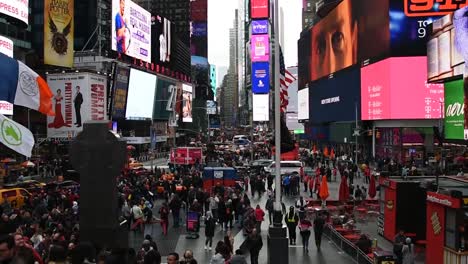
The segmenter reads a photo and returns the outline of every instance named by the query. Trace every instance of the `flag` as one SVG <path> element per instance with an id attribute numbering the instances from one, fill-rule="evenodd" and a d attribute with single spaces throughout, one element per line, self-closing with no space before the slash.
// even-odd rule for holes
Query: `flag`
<path id="1" fill-rule="evenodd" d="M 0 114 L 0 142 L 11 149 L 27 157 L 31 157 L 32 150 L 35 143 L 33 134 L 29 130 L 23 126 L 4 116 Z"/>
<path id="2" fill-rule="evenodd" d="M 46 81 L 35 72 L 21 62 L 0 53 L 0 100 L 4 100 L 16 105 L 20 105 L 40 112 L 47 115 L 54 115 L 52 107 L 52 99 L 53 95 Z"/>
<path id="3" fill-rule="evenodd" d="M 287 109 L 287 107 L 289 103 L 288 88 L 296 79 L 285 67 L 284 59 L 281 47 L 280 48 L 280 88 L 281 108 L 281 112 L 285 113 Z"/>

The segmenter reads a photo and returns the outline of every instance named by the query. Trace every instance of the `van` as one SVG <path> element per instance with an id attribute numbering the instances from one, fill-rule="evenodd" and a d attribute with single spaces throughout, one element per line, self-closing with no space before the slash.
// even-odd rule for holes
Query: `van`
<path id="1" fill-rule="evenodd" d="M 249 137 L 246 135 L 235 135 L 233 138 L 233 142 L 234 142 L 238 140 L 249 140 Z"/>
<path id="2" fill-rule="evenodd" d="M 281 169 L 281 175 L 288 174 L 296 173 L 302 177 L 304 172 L 303 166 L 302 162 L 298 161 L 281 161 L 280 165 Z M 268 166 L 264 168 L 265 172 L 272 174 L 275 174 L 275 162 L 273 162 Z"/>
<path id="3" fill-rule="evenodd" d="M 20 209 L 24 206 L 26 201 L 32 195 L 28 191 L 22 188 L 13 188 L 11 189 L 0 189 L 0 204 L 2 204 L 7 200 L 10 204 L 12 208 Z"/>

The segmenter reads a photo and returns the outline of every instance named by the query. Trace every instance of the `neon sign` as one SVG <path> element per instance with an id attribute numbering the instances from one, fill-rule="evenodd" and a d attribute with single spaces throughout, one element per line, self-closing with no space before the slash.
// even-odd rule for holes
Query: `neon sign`
<path id="1" fill-rule="evenodd" d="M 410 17 L 433 16 L 439 16 L 453 13 L 456 10 L 468 6 L 468 0 L 405 0 L 405 12 L 406 16 Z"/>

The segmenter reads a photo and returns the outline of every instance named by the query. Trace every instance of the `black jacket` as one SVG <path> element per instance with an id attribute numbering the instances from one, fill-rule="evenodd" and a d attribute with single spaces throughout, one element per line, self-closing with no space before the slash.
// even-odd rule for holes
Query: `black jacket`
<path id="1" fill-rule="evenodd" d="M 210 218 L 205 220 L 205 236 L 208 237 L 213 237 L 214 235 L 216 225 L 215 221 L 212 217 Z"/>

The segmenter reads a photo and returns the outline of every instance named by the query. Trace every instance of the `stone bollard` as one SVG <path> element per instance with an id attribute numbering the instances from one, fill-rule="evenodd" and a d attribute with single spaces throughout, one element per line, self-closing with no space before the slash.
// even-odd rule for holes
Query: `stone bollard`
<path id="1" fill-rule="evenodd" d="M 128 231 L 119 225 L 118 218 L 120 214 L 118 207 L 117 179 L 124 165 L 126 157 L 126 142 L 118 140 L 109 130 L 107 121 L 93 121 L 83 124 L 83 130 L 71 144 L 71 161 L 73 166 L 80 174 L 80 190 L 79 211 L 80 241 L 85 242 L 90 242 L 100 248 L 115 249 L 119 249 L 123 250 L 128 248 Z"/>

